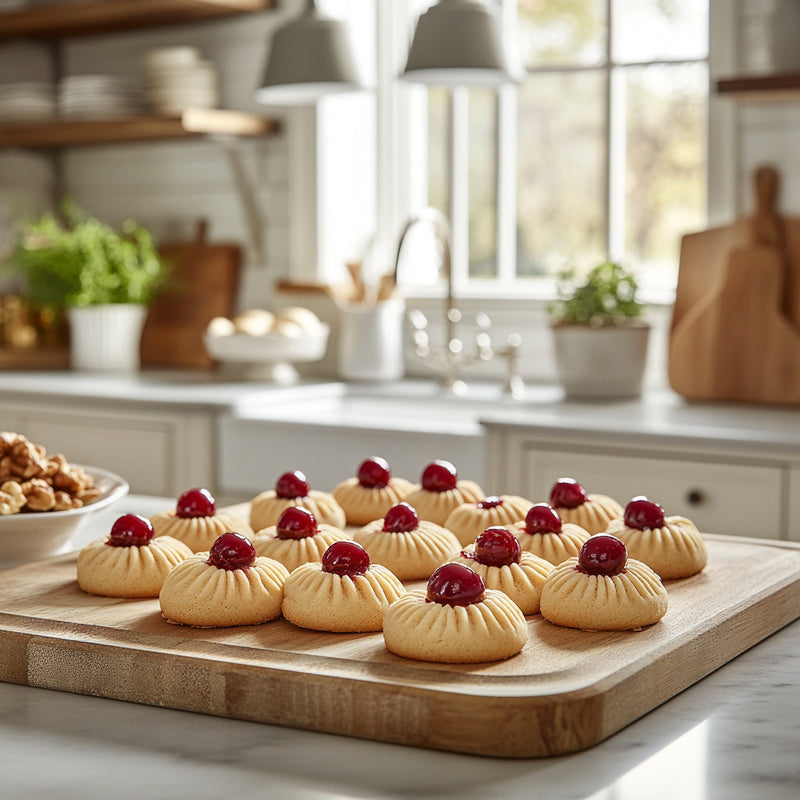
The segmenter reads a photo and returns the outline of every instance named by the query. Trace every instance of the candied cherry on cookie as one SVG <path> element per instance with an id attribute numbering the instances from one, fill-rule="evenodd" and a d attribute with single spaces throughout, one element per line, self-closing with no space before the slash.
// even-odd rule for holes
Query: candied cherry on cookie
<path id="1" fill-rule="evenodd" d="M 251 540 L 242 534 L 235 532 L 227 532 L 220 535 L 211 546 L 207 563 L 220 569 L 231 570 L 250 568 L 255 562 L 256 552 Z"/>
<path id="2" fill-rule="evenodd" d="M 575 508 L 586 503 L 588 499 L 588 495 L 583 486 L 574 479 L 569 477 L 565 477 L 557 479 L 551 488 L 550 497 L 550 504 L 555 508 L 566 508 L 570 509 Z"/>
<path id="3" fill-rule="evenodd" d="M 649 500 L 646 496 L 641 495 L 633 498 L 627 505 L 624 512 L 624 522 L 627 527 L 641 530 L 659 528 L 663 527 L 665 520 L 664 510 L 661 506 L 654 502 Z"/>
<path id="4" fill-rule="evenodd" d="M 481 576 L 467 566 L 459 563 L 449 562 L 437 568 L 429 578 L 427 588 L 426 600 L 442 605 L 459 606 L 467 606 L 480 601 L 484 597 L 485 585 Z"/>
<path id="5" fill-rule="evenodd" d="M 382 488 L 388 485 L 391 479 L 391 473 L 389 464 L 385 459 L 379 456 L 371 456 L 363 461 L 360 465 L 357 472 L 357 478 L 360 485 L 365 488 Z"/>
<path id="6" fill-rule="evenodd" d="M 107 544 L 117 547 L 142 546 L 149 544 L 154 535 L 154 529 L 149 519 L 137 514 L 124 514 L 115 521 L 111 528 Z"/>
<path id="7" fill-rule="evenodd" d="M 456 467 L 449 461 L 437 459 L 427 465 L 423 471 L 421 478 L 421 485 L 424 490 L 434 492 L 442 492 L 451 490 L 455 488 L 457 484 L 458 478 Z"/>
<path id="8" fill-rule="evenodd" d="M 318 531 L 316 516 L 309 510 L 301 506 L 290 506 L 281 513 L 276 525 L 276 534 L 278 539 L 300 539 L 315 535 Z"/>
<path id="9" fill-rule="evenodd" d="M 306 497 L 309 493 L 309 485 L 305 474 L 299 470 L 293 470 L 282 474 L 276 482 L 275 487 L 276 495 L 281 498 L 288 499 L 294 499 L 300 497 Z"/>
<path id="10" fill-rule="evenodd" d="M 210 492 L 210 491 L 204 488 L 193 488 L 182 493 L 179 497 L 176 504 L 176 516 L 180 518 L 188 518 L 209 516 L 213 516 L 216 511 L 215 499 Z"/>
<path id="11" fill-rule="evenodd" d="M 627 560 L 627 549 L 624 543 L 616 537 L 609 534 L 596 534 L 587 539 L 581 548 L 578 557 L 578 564 L 576 569 L 590 575 L 612 576 L 617 575 L 624 571 Z"/>
<path id="12" fill-rule="evenodd" d="M 370 558 L 365 548 L 357 542 L 346 540 L 331 543 L 324 554 L 321 562 L 323 571 L 341 576 L 352 576 L 362 575 L 368 570 L 371 564 Z"/>

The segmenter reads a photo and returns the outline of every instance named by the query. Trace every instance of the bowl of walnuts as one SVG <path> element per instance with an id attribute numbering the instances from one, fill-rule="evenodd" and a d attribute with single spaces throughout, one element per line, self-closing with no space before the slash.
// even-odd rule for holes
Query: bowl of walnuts
<path id="1" fill-rule="evenodd" d="M 93 514 L 117 502 L 129 492 L 129 485 L 123 478 L 105 469 L 71 463 L 60 453 L 50 455 L 43 446 L 30 441 L 23 435 L 10 432 L 0 432 L 0 562 L 4 565 L 46 557 L 68 549 L 69 542 L 81 525 Z"/>

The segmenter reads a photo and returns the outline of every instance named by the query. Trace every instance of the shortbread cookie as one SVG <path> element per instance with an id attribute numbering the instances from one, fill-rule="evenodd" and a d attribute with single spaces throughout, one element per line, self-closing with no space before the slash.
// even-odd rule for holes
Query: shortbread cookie
<path id="1" fill-rule="evenodd" d="M 448 516 L 457 507 L 465 503 L 476 502 L 486 495 L 476 482 L 468 480 L 458 480 L 457 470 L 450 461 L 436 460 L 428 465 L 423 471 L 421 478 L 421 486 L 406 497 L 406 501 L 415 509 L 420 518 L 444 526 Z"/>
<path id="2" fill-rule="evenodd" d="M 518 606 L 525 615 L 531 615 L 539 612 L 541 591 L 546 579 L 554 567 L 552 563 L 530 553 L 522 551 L 518 539 L 508 529 L 495 526 L 487 529 L 478 536 L 473 546 L 466 549 L 453 561 L 467 565 L 482 578 L 487 588 L 502 591 Z"/>
<path id="3" fill-rule="evenodd" d="M 545 582 L 541 595 L 540 608 L 542 616 L 553 624 L 586 630 L 638 630 L 659 621 L 667 611 L 668 595 L 658 575 L 644 563 L 628 557 L 624 544 L 616 537 L 606 534 L 597 534 L 587 539 L 578 557 L 571 558 L 556 566 Z"/>
<path id="4" fill-rule="evenodd" d="M 415 484 L 405 479 L 392 476 L 388 462 L 380 457 L 374 456 L 360 463 L 356 477 L 351 477 L 340 483 L 332 490 L 333 497 L 344 511 L 348 525 L 364 525 L 376 519 L 383 518 L 391 507 L 403 501 L 405 497 L 417 488 Z"/>
<path id="5" fill-rule="evenodd" d="M 252 537 L 253 532 L 247 522 L 235 515 L 225 511 L 217 512 L 215 499 L 206 488 L 194 488 L 186 491 L 180 495 L 174 508 L 153 515 L 150 519 L 157 537 L 168 535 L 185 543 L 194 552 L 206 552 L 221 534 L 230 531 L 240 532 Z"/>
<path id="6" fill-rule="evenodd" d="M 664 580 L 683 578 L 699 573 L 707 565 L 708 553 L 704 539 L 692 521 L 683 516 L 665 516 L 662 507 L 643 496 L 632 498 L 626 507 L 623 518 L 612 521 L 606 531 L 620 539 L 626 544 L 629 555 L 647 564 Z"/>
<path id="7" fill-rule="evenodd" d="M 385 613 L 390 604 L 406 593 L 405 587 L 390 570 L 379 564 L 372 564 L 366 550 L 355 541 L 340 541 L 332 544 L 324 553 L 321 562 L 306 563 L 292 571 L 285 585 L 282 611 L 285 618 L 299 627 L 334 632 L 364 632 L 381 630 Z"/>
<path id="8" fill-rule="evenodd" d="M 250 525 L 255 532 L 277 524 L 278 518 L 285 509 L 292 506 L 302 506 L 310 510 L 320 524 L 330 525 L 340 529 L 345 527 L 346 523 L 345 513 L 331 494 L 310 488 L 303 472 L 297 470 L 280 475 L 274 489 L 262 492 L 251 500 Z"/>
<path id="9" fill-rule="evenodd" d="M 100 538 L 90 543 L 79 552 L 77 560 L 77 579 L 79 587 L 85 592 L 101 596 L 127 598 L 157 597 L 168 573 L 178 564 L 193 554 L 186 544 L 168 536 L 154 538 L 153 527 L 147 518 L 133 514 L 124 514 L 115 521 L 108 536 Z"/>
<path id="10" fill-rule="evenodd" d="M 623 508 L 617 501 L 607 495 L 599 494 L 589 494 L 578 482 L 571 478 L 561 478 L 554 483 L 550 495 L 550 503 L 557 512 L 563 522 L 576 524 L 583 528 L 591 535 L 604 531 L 610 521 L 623 515 Z"/>
<path id="11" fill-rule="evenodd" d="M 463 545 L 469 545 L 486 529 L 495 526 L 507 526 L 523 520 L 532 503 L 524 498 L 510 495 L 490 496 L 474 502 L 464 503 L 456 507 L 445 520 L 444 527 L 452 531 Z"/>
<path id="12" fill-rule="evenodd" d="M 556 510 L 546 503 L 537 503 L 530 508 L 524 520 L 511 526 L 511 530 L 519 540 L 523 550 L 534 554 L 556 565 L 573 556 L 577 556 L 582 546 L 590 535 L 584 528 L 572 523 L 564 523 Z"/>
<path id="13" fill-rule="evenodd" d="M 479 663 L 506 659 L 521 651 L 527 640 L 528 632 L 526 620 L 518 606 L 503 592 L 486 588 L 478 574 L 463 564 L 447 563 L 438 568 L 429 579 L 427 591 L 417 591 L 404 595 L 391 604 L 385 615 L 383 629 L 384 641 L 388 650 L 402 657 L 419 660 L 448 663 Z"/>
<path id="14" fill-rule="evenodd" d="M 259 624 L 280 616 L 284 585 L 289 574 L 285 566 L 272 559 L 257 556 L 250 540 L 240 533 L 226 532 L 215 541 L 209 552 L 196 554 L 182 562 L 169 573 L 160 592 L 159 601 L 163 617 L 169 622 L 201 628 L 225 627 Z"/>
<path id="15" fill-rule="evenodd" d="M 334 542 L 352 538 L 346 532 L 330 525 L 319 524 L 311 511 L 303 506 L 289 506 L 280 516 L 275 526 L 271 526 L 259 531 L 253 536 L 252 541 L 258 555 L 274 559 L 285 565 L 290 572 L 302 564 L 309 562 L 319 562 L 327 548 Z"/>
<path id="16" fill-rule="evenodd" d="M 401 580 L 415 580 L 428 578 L 436 567 L 457 555 L 460 550 L 460 544 L 454 535 L 443 527 L 427 520 L 421 520 L 414 509 L 406 501 L 391 508 L 383 519 L 376 520 L 363 527 L 354 534 L 354 540 L 363 545 L 373 562 L 385 566 Z"/>

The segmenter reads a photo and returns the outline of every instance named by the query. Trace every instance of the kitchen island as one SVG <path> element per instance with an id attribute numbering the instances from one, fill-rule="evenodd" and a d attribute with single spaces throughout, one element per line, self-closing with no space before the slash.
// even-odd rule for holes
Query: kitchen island
<path id="1" fill-rule="evenodd" d="M 711 800 L 790 800 L 800 791 L 800 718 L 800 624 L 797 620 L 602 743 L 586 751 L 558 758 L 514 760 L 481 758 L 378 743 L 8 684 L 0 684 L 0 795 L 5 800 L 53 797 L 74 800 L 190 797 L 196 800 L 225 797 L 336 798 L 593 798 L 613 800 L 666 800 L 678 797 Z M 150 515 L 170 504 L 167 498 L 131 496 L 98 516 L 71 543 L 78 548 L 126 511 Z"/>

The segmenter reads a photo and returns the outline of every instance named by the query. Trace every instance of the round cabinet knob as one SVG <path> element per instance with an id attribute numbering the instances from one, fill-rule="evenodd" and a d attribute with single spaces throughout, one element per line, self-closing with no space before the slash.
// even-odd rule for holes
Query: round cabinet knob
<path id="1" fill-rule="evenodd" d="M 691 506 L 698 506 L 706 502 L 706 494 L 702 490 L 694 488 L 687 491 L 686 498 L 687 503 Z"/>

